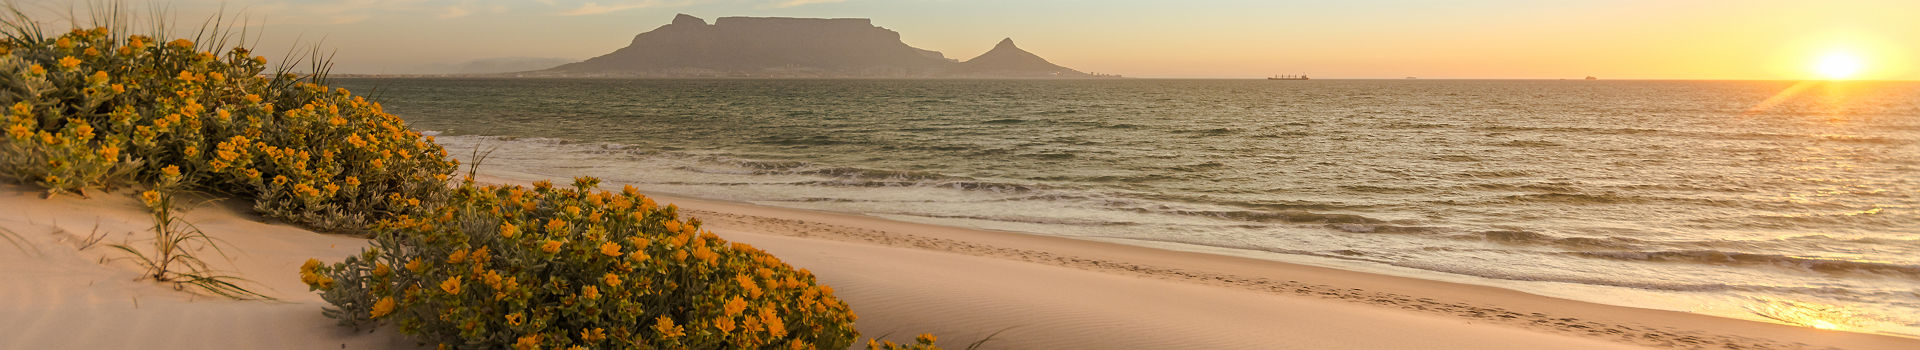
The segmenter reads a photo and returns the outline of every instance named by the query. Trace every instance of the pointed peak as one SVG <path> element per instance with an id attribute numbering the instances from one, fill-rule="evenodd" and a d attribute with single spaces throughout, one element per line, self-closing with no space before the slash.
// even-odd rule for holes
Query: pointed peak
<path id="1" fill-rule="evenodd" d="M 670 24 L 678 25 L 695 24 L 703 26 L 707 24 L 705 20 L 687 14 L 681 13 L 676 16 Z"/>
<path id="2" fill-rule="evenodd" d="M 996 45 L 994 49 L 1008 48 L 1013 49 L 1017 49 L 1014 43 L 1010 37 L 1005 38 Z"/>

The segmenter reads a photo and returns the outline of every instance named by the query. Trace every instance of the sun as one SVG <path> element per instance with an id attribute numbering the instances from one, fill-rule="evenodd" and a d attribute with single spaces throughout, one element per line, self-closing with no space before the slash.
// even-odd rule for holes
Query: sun
<path id="1" fill-rule="evenodd" d="M 1864 69 L 1864 62 L 1857 56 L 1848 52 L 1830 52 L 1820 58 L 1813 67 L 1815 73 L 1823 78 L 1831 80 L 1843 80 L 1852 78 Z"/>

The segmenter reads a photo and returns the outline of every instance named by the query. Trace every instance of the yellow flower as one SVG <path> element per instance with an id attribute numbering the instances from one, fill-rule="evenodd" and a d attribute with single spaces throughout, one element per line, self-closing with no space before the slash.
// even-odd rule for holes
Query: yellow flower
<path id="1" fill-rule="evenodd" d="M 937 341 L 937 337 L 930 333 L 924 333 L 915 338 L 923 344 L 931 344 Z"/>
<path id="2" fill-rule="evenodd" d="M 523 313 L 516 312 L 511 314 L 505 315 L 505 319 L 508 324 L 515 326 L 522 324 L 524 317 Z"/>
<path id="3" fill-rule="evenodd" d="M 170 42 L 169 45 L 185 49 L 193 49 L 195 44 L 191 41 L 186 39 L 177 39 L 177 40 Z"/>
<path id="4" fill-rule="evenodd" d="M 150 190 L 144 192 L 140 195 L 143 202 L 148 208 L 156 208 L 160 207 L 162 198 L 160 192 Z"/>
<path id="5" fill-rule="evenodd" d="M 314 271 L 321 267 L 323 263 L 317 259 L 311 258 L 302 264 L 301 271 Z"/>
<path id="6" fill-rule="evenodd" d="M 211 72 L 207 74 L 207 78 L 212 81 L 224 81 L 225 79 L 224 74 L 217 72 Z"/>
<path id="7" fill-rule="evenodd" d="M 170 177 L 176 177 L 181 175 L 180 171 L 178 167 L 174 165 L 168 165 L 161 170 L 163 176 Z"/>
<path id="8" fill-rule="evenodd" d="M 459 294 L 461 287 L 460 276 L 454 276 L 444 281 L 440 285 L 441 289 L 450 294 Z"/>
<path id="9" fill-rule="evenodd" d="M 783 320 L 776 315 L 771 307 L 763 307 L 760 312 L 760 320 L 765 326 L 768 332 L 775 338 L 784 337 L 786 333 Z"/>
<path id="10" fill-rule="evenodd" d="M 548 240 L 542 245 L 541 250 L 548 253 L 556 253 L 561 249 L 562 243 L 558 241 L 552 240 Z"/>
<path id="11" fill-rule="evenodd" d="M 16 124 L 9 127 L 8 134 L 16 139 L 26 139 L 32 135 L 32 129 L 26 126 L 20 124 Z"/>
<path id="12" fill-rule="evenodd" d="M 372 306 L 369 317 L 376 318 L 382 317 L 391 313 L 395 306 L 395 300 L 391 297 L 383 297 Z"/>
<path id="13" fill-rule="evenodd" d="M 97 153 L 102 157 L 111 160 L 117 160 L 117 157 L 120 150 L 119 147 L 110 145 L 101 148 Z"/>
<path id="14" fill-rule="evenodd" d="M 589 299 L 597 299 L 599 295 L 598 287 L 594 286 L 586 286 L 582 288 L 582 297 Z"/>
<path id="15" fill-rule="evenodd" d="M 501 235 L 506 238 L 511 238 L 518 234 L 519 230 L 518 227 L 509 222 L 503 222 L 501 225 L 499 230 Z"/>
<path id="16" fill-rule="evenodd" d="M 34 64 L 29 67 L 29 71 L 31 75 L 42 75 L 46 74 L 45 68 L 37 64 Z"/>
<path id="17" fill-rule="evenodd" d="M 609 273 L 604 275 L 603 279 L 604 283 L 610 286 L 619 286 L 622 282 L 618 274 Z"/>
<path id="18" fill-rule="evenodd" d="M 600 252 L 605 255 L 612 257 L 617 257 L 621 255 L 621 249 L 620 245 L 614 242 L 605 242 L 600 247 Z"/>
<path id="19" fill-rule="evenodd" d="M 101 55 L 99 50 L 95 48 L 89 47 L 82 53 L 88 56 L 97 56 Z"/>
<path id="20" fill-rule="evenodd" d="M 97 71 L 89 77 L 89 83 L 94 84 L 101 84 L 105 83 L 109 81 L 111 77 L 107 73 L 103 71 Z"/>
<path id="21" fill-rule="evenodd" d="M 386 276 L 392 272 L 390 266 L 384 263 L 376 263 L 376 268 L 372 271 L 373 275 L 382 277 Z"/>
<path id="22" fill-rule="evenodd" d="M 124 93 L 125 89 L 124 85 L 120 84 L 113 84 L 109 87 L 116 93 Z"/>
<path id="23" fill-rule="evenodd" d="M 81 62 L 79 59 L 69 56 L 61 58 L 58 62 L 60 67 L 65 68 L 74 68 L 78 66 Z"/>
<path id="24" fill-rule="evenodd" d="M 422 273 L 425 267 L 424 262 L 420 259 L 416 258 L 409 261 L 405 266 L 406 269 L 415 273 Z"/>
<path id="25" fill-rule="evenodd" d="M 748 306 L 746 301 L 739 296 L 736 295 L 724 305 L 725 316 L 731 317 L 739 315 Z"/>
<path id="26" fill-rule="evenodd" d="M 529 350 L 538 349 L 540 342 L 538 334 L 530 335 L 518 338 L 514 346 L 516 350 Z"/>
<path id="27" fill-rule="evenodd" d="M 657 318 L 653 328 L 659 336 L 670 339 L 685 335 L 683 327 L 675 325 L 673 321 L 670 317 L 664 315 Z"/>
<path id="28" fill-rule="evenodd" d="M 57 39 L 55 44 L 57 48 L 66 49 L 71 48 L 73 45 L 72 41 L 67 38 L 63 37 L 58 39 Z"/>
<path id="29" fill-rule="evenodd" d="M 451 264 L 457 264 L 465 262 L 468 252 L 463 249 L 461 250 L 457 250 L 453 252 L 448 255 L 447 262 Z"/>
<path id="30" fill-rule="evenodd" d="M 562 229 L 566 227 L 566 222 L 558 218 L 554 218 L 549 221 L 546 225 L 547 231 L 551 233 L 557 233 Z"/>

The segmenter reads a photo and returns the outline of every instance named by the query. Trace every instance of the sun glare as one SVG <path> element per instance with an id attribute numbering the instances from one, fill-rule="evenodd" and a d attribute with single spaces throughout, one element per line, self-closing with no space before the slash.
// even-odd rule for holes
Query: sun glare
<path id="1" fill-rule="evenodd" d="M 1865 66 L 1860 58 L 1850 53 L 1844 52 L 1833 52 L 1821 57 L 1814 66 L 1814 70 L 1820 77 L 1831 80 L 1840 80 L 1854 78 Z"/>

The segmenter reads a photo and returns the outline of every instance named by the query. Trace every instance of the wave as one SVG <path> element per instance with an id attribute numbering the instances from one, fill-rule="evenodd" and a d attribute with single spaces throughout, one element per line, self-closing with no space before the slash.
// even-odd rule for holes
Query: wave
<path id="1" fill-rule="evenodd" d="M 1584 193 L 1538 193 L 1532 194 L 1514 195 L 1503 197 L 1503 200 L 1514 202 L 1539 202 L 1612 204 L 1621 203 L 1635 203 L 1647 201 L 1646 197 L 1624 195 L 1609 193 L 1592 194 Z"/>
<path id="2" fill-rule="evenodd" d="M 1592 249 L 1625 249 L 1642 246 L 1648 242 L 1636 239 L 1621 237 L 1558 237 L 1530 231 L 1518 230 L 1493 230 L 1453 236 L 1457 239 L 1474 239 L 1509 244 L 1549 245 L 1571 248 Z"/>
<path id="3" fill-rule="evenodd" d="M 1901 145 L 1915 143 L 1916 140 L 1878 136 L 1847 135 L 1835 134 L 1809 134 L 1750 132 L 1735 132 L 1631 128 L 1581 127 L 1556 127 L 1512 126 L 1502 125 L 1500 126 L 1489 126 L 1469 127 L 1474 130 L 1497 132 L 1537 132 L 1562 133 L 1580 135 L 1655 135 L 1707 140 L 1714 139 L 1737 140 L 1784 140 L 1888 145 Z"/>
<path id="4" fill-rule="evenodd" d="M 1814 295 L 1836 299 L 1880 303 L 1907 298 L 1920 297 L 1920 291 L 1866 291 L 1837 287 L 1800 287 L 1731 283 L 1684 283 L 1640 280 L 1623 280 L 1600 277 L 1579 277 L 1553 273 L 1529 273 L 1498 269 L 1489 269 L 1464 265 L 1447 265 L 1417 260 L 1402 260 L 1376 257 L 1364 251 L 1353 249 L 1340 249 L 1325 251 L 1310 251 L 1239 244 L 1229 244 L 1157 238 L 1128 238 L 1132 240 L 1173 243 L 1326 258 L 1373 263 L 1451 274 L 1512 281 L 1549 282 L 1630 288 L 1648 290 L 1682 292 L 1748 292 L 1774 294 L 1791 294 Z"/>
<path id="5" fill-rule="evenodd" d="M 1569 255 L 1610 260 L 1687 263 L 1723 266 L 1766 266 L 1833 274 L 1868 274 L 1920 279 L 1920 265 L 1911 265 L 1826 258 L 1704 250 L 1677 250 L 1673 251 L 1616 251 L 1594 252 L 1565 252 Z"/>
<path id="6" fill-rule="evenodd" d="M 1491 144 L 1495 146 L 1526 148 L 1535 148 L 1556 147 L 1561 146 L 1561 144 L 1549 141 L 1535 140 L 1513 140 L 1509 141 Z"/>
<path id="7" fill-rule="evenodd" d="M 1358 215 L 1344 214 L 1319 213 L 1297 210 L 1269 211 L 1243 210 L 1192 211 L 1174 210 L 1169 213 L 1197 216 L 1218 218 L 1231 220 L 1270 223 L 1318 223 L 1341 224 L 1378 224 L 1386 221 Z"/>

